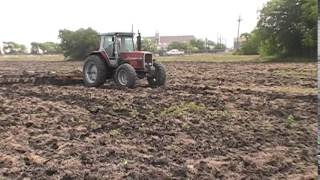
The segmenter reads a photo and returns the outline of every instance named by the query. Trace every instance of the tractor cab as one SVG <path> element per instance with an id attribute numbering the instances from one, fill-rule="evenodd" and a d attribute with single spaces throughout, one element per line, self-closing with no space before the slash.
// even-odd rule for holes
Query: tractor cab
<path id="1" fill-rule="evenodd" d="M 106 33 L 99 35 L 101 36 L 100 47 L 98 52 L 103 52 L 107 57 L 107 61 L 110 66 L 115 68 L 125 62 L 130 64 L 132 66 L 138 71 L 146 71 L 152 64 L 152 53 L 143 51 L 141 51 L 141 38 L 140 33 L 138 33 L 137 40 L 137 47 L 135 47 L 134 38 L 134 33 L 128 32 L 113 32 L 111 33 Z"/>
<path id="2" fill-rule="evenodd" d="M 109 33 L 101 34 L 100 48 L 99 51 L 103 51 L 104 50 L 107 54 L 110 60 L 113 60 L 118 58 L 121 53 L 126 52 L 131 52 L 135 51 L 134 43 L 133 36 L 134 38 L 134 33 L 122 33 L 119 32 L 115 33 Z"/>

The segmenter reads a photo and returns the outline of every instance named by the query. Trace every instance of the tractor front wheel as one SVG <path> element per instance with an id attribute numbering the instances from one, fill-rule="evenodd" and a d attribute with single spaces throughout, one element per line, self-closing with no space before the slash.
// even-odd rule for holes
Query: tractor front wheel
<path id="1" fill-rule="evenodd" d="M 147 78 L 148 82 L 151 87 L 156 87 L 165 85 L 166 79 L 166 71 L 164 65 L 162 65 L 162 64 L 158 62 L 154 62 L 153 67 L 154 65 L 154 70 Z"/>
<path id="2" fill-rule="evenodd" d="M 126 63 L 121 65 L 117 68 L 115 73 L 114 76 L 114 80 L 116 84 L 120 87 L 125 87 L 132 88 L 134 87 L 136 83 L 136 79 L 137 75 L 135 70 L 131 65 Z"/>
<path id="3" fill-rule="evenodd" d="M 84 64 L 83 71 L 83 77 L 85 86 L 92 87 L 96 87 L 100 86 L 105 83 L 107 76 L 107 66 L 106 62 L 102 60 L 99 56 L 94 55 L 90 55 L 86 60 Z"/>

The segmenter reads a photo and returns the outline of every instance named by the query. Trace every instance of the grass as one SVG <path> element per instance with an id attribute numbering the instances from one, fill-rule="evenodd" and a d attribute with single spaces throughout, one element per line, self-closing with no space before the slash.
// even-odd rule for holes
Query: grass
<path id="1" fill-rule="evenodd" d="M 191 54 L 193 55 L 175 56 L 162 56 L 155 58 L 158 60 L 162 62 L 172 62 L 183 61 L 190 62 L 194 61 L 203 62 L 256 62 L 260 59 L 259 56 L 255 55 L 242 55 L 222 54 Z"/>
<path id="2" fill-rule="evenodd" d="M 293 58 L 281 59 L 273 57 L 264 57 L 262 58 L 258 55 L 233 55 L 230 53 L 223 53 L 215 54 L 204 53 L 200 54 L 195 54 L 179 56 L 162 56 L 156 57 L 156 59 L 162 62 L 218 62 L 216 63 L 223 62 L 262 62 L 266 63 L 271 62 L 289 62 L 287 63 L 294 62 L 315 62 L 315 60 L 313 59 L 299 58 Z M 61 61 L 65 60 L 64 56 L 62 55 L 0 55 L 0 61 Z"/>
<path id="3" fill-rule="evenodd" d="M 268 57 L 263 57 L 261 62 L 268 63 L 307 63 L 314 62 L 318 61 L 316 59 L 300 57 L 291 57 L 283 58 L 275 56 L 266 56 Z"/>
<path id="4" fill-rule="evenodd" d="M 114 129 L 110 131 L 109 134 L 113 136 L 117 136 L 121 134 L 120 133 L 117 129 Z"/>
<path id="5" fill-rule="evenodd" d="M 291 126 L 297 122 L 297 120 L 293 115 L 289 115 L 287 119 L 287 122 L 289 126 Z"/>
<path id="6" fill-rule="evenodd" d="M 189 114 L 193 114 L 202 113 L 204 112 L 206 108 L 204 104 L 197 104 L 193 102 L 183 102 L 177 105 L 171 106 L 168 108 L 167 108 L 160 113 L 160 116 L 170 116 L 178 118 L 182 118 L 184 115 Z"/>
<path id="7" fill-rule="evenodd" d="M 276 87 L 270 87 L 269 90 L 282 93 L 297 94 L 315 94 L 317 93 L 317 89 L 316 88 L 298 87 L 282 87 L 278 86 Z"/>
<path id="8" fill-rule="evenodd" d="M 62 55 L 0 55 L 0 61 L 62 61 L 64 60 L 64 56 Z"/>
<path id="9" fill-rule="evenodd" d="M 156 57 L 157 60 L 164 62 L 168 62 L 185 61 L 189 62 L 193 61 L 204 62 L 247 62 L 254 61 L 252 62 L 259 60 L 259 56 L 238 55 L 226 54 L 191 54 L 193 55 L 175 56 L 166 56 Z M 63 55 L 0 55 L 0 61 L 63 61 L 64 59 Z"/>
<path id="10" fill-rule="evenodd" d="M 304 78 L 313 77 L 317 77 L 317 73 L 316 69 L 311 69 L 303 71 L 300 71 L 288 69 L 283 69 L 281 70 L 277 70 L 273 72 L 275 74 L 279 76 L 286 77 Z"/>
<path id="11" fill-rule="evenodd" d="M 244 90 L 249 89 L 254 91 L 263 92 L 271 92 L 271 91 L 279 93 L 294 94 L 310 94 L 314 95 L 317 94 L 317 88 L 310 88 L 306 87 L 292 86 L 260 86 L 256 85 L 258 86 L 250 86 L 242 87 L 238 87 L 236 88 Z"/>

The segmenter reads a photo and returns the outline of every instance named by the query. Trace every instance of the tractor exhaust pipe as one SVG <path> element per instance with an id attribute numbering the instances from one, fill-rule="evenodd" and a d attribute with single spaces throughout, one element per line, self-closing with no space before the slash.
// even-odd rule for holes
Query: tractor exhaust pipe
<path id="1" fill-rule="evenodd" d="M 137 43 L 137 50 L 140 51 L 141 51 L 141 46 L 142 48 L 141 43 L 141 35 L 139 31 L 138 30 Z"/>

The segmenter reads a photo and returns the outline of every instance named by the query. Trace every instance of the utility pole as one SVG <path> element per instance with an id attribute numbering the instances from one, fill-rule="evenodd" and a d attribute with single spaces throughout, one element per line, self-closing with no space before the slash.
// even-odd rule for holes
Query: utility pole
<path id="1" fill-rule="evenodd" d="M 239 40 L 240 36 L 240 27 L 241 21 L 244 19 L 241 19 L 241 15 L 240 14 L 238 21 L 237 19 L 238 23 L 238 27 L 237 40 L 237 47 L 236 47 L 238 51 L 240 47 L 240 38 Z"/>
<path id="2" fill-rule="evenodd" d="M 133 27 L 133 23 L 132 26 L 131 32 L 133 33 L 134 32 Z"/>
<path id="3" fill-rule="evenodd" d="M 220 35 L 220 33 L 217 37 L 217 46 L 219 50 L 220 48 L 220 39 L 219 41 L 220 37 L 219 39 Z"/>
<path id="4" fill-rule="evenodd" d="M 205 41 L 205 46 L 206 54 L 208 51 L 208 46 L 209 48 L 208 44 L 208 40 L 206 36 Z"/>
<path id="5" fill-rule="evenodd" d="M 227 39 L 225 39 L 225 47 L 227 50 Z"/>

